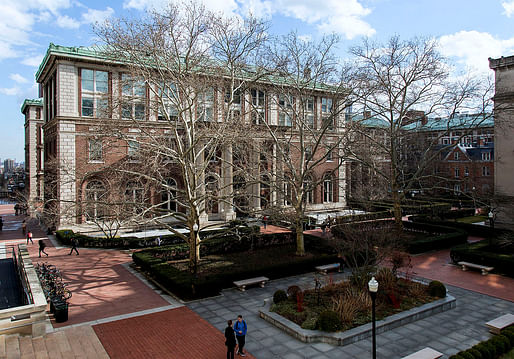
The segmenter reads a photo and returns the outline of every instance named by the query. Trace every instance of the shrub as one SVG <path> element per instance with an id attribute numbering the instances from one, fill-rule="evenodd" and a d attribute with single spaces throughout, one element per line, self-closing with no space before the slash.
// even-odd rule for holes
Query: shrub
<path id="1" fill-rule="evenodd" d="M 496 347 L 493 343 L 492 340 L 488 340 L 488 341 L 483 342 L 484 346 L 489 350 L 490 356 L 493 359 L 497 357 L 497 353 L 499 356 L 500 352 L 498 352 Z"/>
<path id="2" fill-rule="evenodd" d="M 464 359 L 475 359 L 473 355 L 467 351 L 463 352 L 462 351 L 459 355 Z"/>
<path id="3" fill-rule="evenodd" d="M 309 330 L 315 330 L 316 328 L 317 319 L 316 316 L 310 315 L 312 316 L 308 316 L 306 320 L 302 323 L 301 328 Z"/>
<path id="4" fill-rule="evenodd" d="M 496 270 L 510 276 L 514 276 L 514 257 L 512 254 L 504 253 L 499 253 L 494 250 L 487 241 L 482 241 L 474 243 L 466 244 L 453 247 L 450 252 L 450 256 L 453 262 L 456 263 L 460 261 L 466 261 L 478 264 L 494 266 Z"/>
<path id="5" fill-rule="evenodd" d="M 449 359 L 463 359 L 463 358 L 460 354 L 457 354 L 450 356 Z"/>
<path id="6" fill-rule="evenodd" d="M 480 343 L 476 345 L 471 348 L 475 349 L 481 353 L 482 357 L 482 359 L 493 359 L 490 351 L 487 346 L 483 343 Z"/>
<path id="7" fill-rule="evenodd" d="M 297 294 L 302 292 L 302 290 L 299 286 L 295 285 L 291 285 L 293 286 L 289 286 L 287 290 L 287 298 L 288 296 L 290 300 L 296 301 L 297 299 Z"/>
<path id="8" fill-rule="evenodd" d="M 287 295 L 285 291 L 281 290 L 276 290 L 273 296 L 273 302 L 276 304 L 287 300 Z"/>
<path id="9" fill-rule="evenodd" d="M 474 359 L 484 359 L 480 351 L 477 350 L 473 348 L 470 349 L 466 351 L 471 354 Z"/>
<path id="10" fill-rule="evenodd" d="M 429 283 L 428 290 L 430 295 L 436 297 L 442 298 L 446 297 L 446 289 L 444 285 L 444 284 L 439 281 L 432 281 Z"/>
<path id="11" fill-rule="evenodd" d="M 512 347 L 514 347 L 514 329 L 508 329 L 504 330 L 500 333 L 509 339 L 510 345 Z"/>
<path id="12" fill-rule="evenodd" d="M 337 313 L 331 310 L 327 310 L 322 312 L 321 312 L 317 320 L 316 327 L 320 330 L 328 332 L 334 332 L 342 329 L 342 325 Z"/>

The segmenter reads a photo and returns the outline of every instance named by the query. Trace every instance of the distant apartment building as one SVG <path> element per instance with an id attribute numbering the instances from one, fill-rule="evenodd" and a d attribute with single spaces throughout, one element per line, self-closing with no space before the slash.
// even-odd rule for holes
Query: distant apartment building
<path id="1" fill-rule="evenodd" d="M 12 159 L 5 159 L 3 163 L 4 163 L 4 173 L 11 173 L 14 171 L 15 165 L 15 161 Z"/>
<path id="2" fill-rule="evenodd" d="M 494 103 L 495 125 L 495 145 L 496 149 L 495 164 L 495 194 L 494 198 L 495 206 L 495 210 L 498 225 L 508 227 L 514 229 L 514 56 L 509 56 L 496 59 L 489 58 L 489 66 L 495 73 L 495 88 Z"/>
<path id="3" fill-rule="evenodd" d="M 43 187 L 44 180 L 43 145 L 44 141 L 43 130 L 44 121 L 43 116 L 43 99 L 27 99 L 22 103 L 21 111 L 24 116 L 25 140 L 25 169 L 27 181 L 26 186 L 27 199 L 30 204 L 42 200 L 44 188 Z"/>
<path id="4" fill-rule="evenodd" d="M 98 128 L 99 123 L 119 123 L 136 138 L 139 132 L 131 124 L 130 118 L 148 126 L 148 131 L 163 131 L 159 110 L 148 105 L 156 89 L 150 90 L 148 83 L 139 83 L 128 86 L 124 80 L 127 75 L 123 64 L 113 65 L 91 49 L 59 46 L 51 44 L 36 75 L 43 99 L 44 139 L 45 203 L 53 198 L 59 207 L 55 226 L 86 223 L 97 218 L 98 212 L 94 206 L 75 210 L 74 215 L 66 215 L 66 205 L 70 203 L 80 204 L 86 197 L 90 203 L 109 193 L 117 192 L 133 199 L 141 197 L 144 191 L 130 180 L 121 188 L 109 184 L 109 179 L 102 175 L 101 170 L 125 158 L 130 159 L 137 150 L 137 143 L 127 143 L 119 146 L 115 155 L 112 149 L 112 141 L 99 137 Z M 276 151 L 266 134 L 264 122 L 277 128 L 294 128 L 294 118 L 279 110 L 279 106 L 296 107 L 294 100 L 284 98 L 273 92 L 273 83 L 265 87 L 246 88 L 237 94 L 238 116 L 242 116 L 243 123 L 263 126 L 258 136 L 260 150 L 252 154 L 252 160 L 264 171 L 257 182 L 246 187 L 250 194 L 246 198 L 248 206 L 256 210 L 263 209 L 270 205 L 288 205 L 288 200 L 273 192 L 268 184 L 273 180 L 273 173 L 281 170 L 279 162 L 266 159 L 265 151 Z M 346 204 L 344 167 L 339 166 L 338 154 L 334 153 L 316 167 L 311 175 L 318 183 L 306 197 L 307 210 L 336 210 L 345 208 Z M 218 85 L 202 95 L 202 103 L 197 103 L 196 120 L 223 122 L 224 118 L 216 110 L 225 105 L 226 92 L 221 78 Z M 308 94 L 305 111 L 309 112 L 313 127 L 320 127 L 337 105 L 329 92 L 320 90 Z M 241 183 L 235 176 L 229 166 L 220 166 L 213 175 L 206 174 L 205 183 L 200 183 L 201 191 L 214 187 L 229 194 L 233 184 Z M 234 206 L 236 198 L 210 201 L 204 221 L 225 221 L 236 217 Z M 148 200 L 150 205 L 158 206 L 164 197 L 165 210 L 184 211 L 169 193 L 156 188 L 148 189 Z M 106 114 L 103 110 L 110 100 L 127 96 L 127 92 L 138 101 Z M 162 173 L 169 177 L 169 182 L 178 187 L 182 186 L 183 180 L 180 173 L 163 165 Z M 344 119 L 337 117 L 328 129 L 327 138 L 333 138 L 340 135 L 337 131 Z M 231 147 L 221 148 L 219 157 L 228 163 L 233 161 L 233 152 Z M 55 178 L 55 185 L 51 185 L 45 178 Z M 53 162 L 56 166 L 46 166 Z"/>

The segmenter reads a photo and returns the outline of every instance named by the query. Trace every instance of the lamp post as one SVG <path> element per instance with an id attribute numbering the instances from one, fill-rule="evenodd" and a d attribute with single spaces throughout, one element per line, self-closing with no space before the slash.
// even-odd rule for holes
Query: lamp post
<path id="1" fill-rule="evenodd" d="M 370 281 L 368 283 L 368 287 L 369 291 L 372 301 L 372 359 L 376 359 L 376 326 L 375 309 L 375 305 L 378 288 L 379 283 L 376 281 L 375 277 L 372 277 Z"/>

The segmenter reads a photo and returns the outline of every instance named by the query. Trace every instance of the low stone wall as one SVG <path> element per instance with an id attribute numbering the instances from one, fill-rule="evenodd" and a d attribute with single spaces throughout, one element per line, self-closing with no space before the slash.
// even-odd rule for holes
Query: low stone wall
<path id="1" fill-rule="evenodd" d="M 20 263 L 23 267 L 26 275 L 26 279 L 30 292 L 29 296 L 32 303 L 26 305 L 0 310 L 0 335 L 5 334 L 12 334 L 16 333 L 23 334 L 29 334 L 34 337 L 43 336 L 46 332 L 46 324 L 48 316 L 46 312 L 47 304 L 45 296 L 39 282 L 38 277 L 27 250 L 26 245 L 22 244 L 18 246 L 19 255 L 18 256 Z"/>
<path id="2" fill-rule="evenodd" d="M 372 336 L 372 324 L 370 323 L 342 332 L 333 333 L 314 330 L 309 330 L 301 328 L 300 326 L 276 313 L 269 311 L 273 299 L 267 299 L 263 309 L 259 311 L 260 317 L 299 340 L 306 343 L 321 342 L 341 346 L 347 345 Z M 446 297 L 403 312 L 392 315 L 382 320 L 376 322 L 376 330 L 377 334 L 387 331 L 392 329 L 433 315 L 456 307 L 456 299 L 448 294 Z"/>

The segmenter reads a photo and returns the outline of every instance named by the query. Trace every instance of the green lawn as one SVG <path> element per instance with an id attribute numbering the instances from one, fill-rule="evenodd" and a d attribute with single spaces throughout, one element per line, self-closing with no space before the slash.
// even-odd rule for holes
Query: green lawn
<path id="1" fill-rule="evenodd" d="M 487 220 L 488 220 L 487 216 L 470 216 L 468 217 L 464 217 L 456 219 L 456 222 L 466 223 L 470 224 L 472 223 L 483 222 Z"/>

